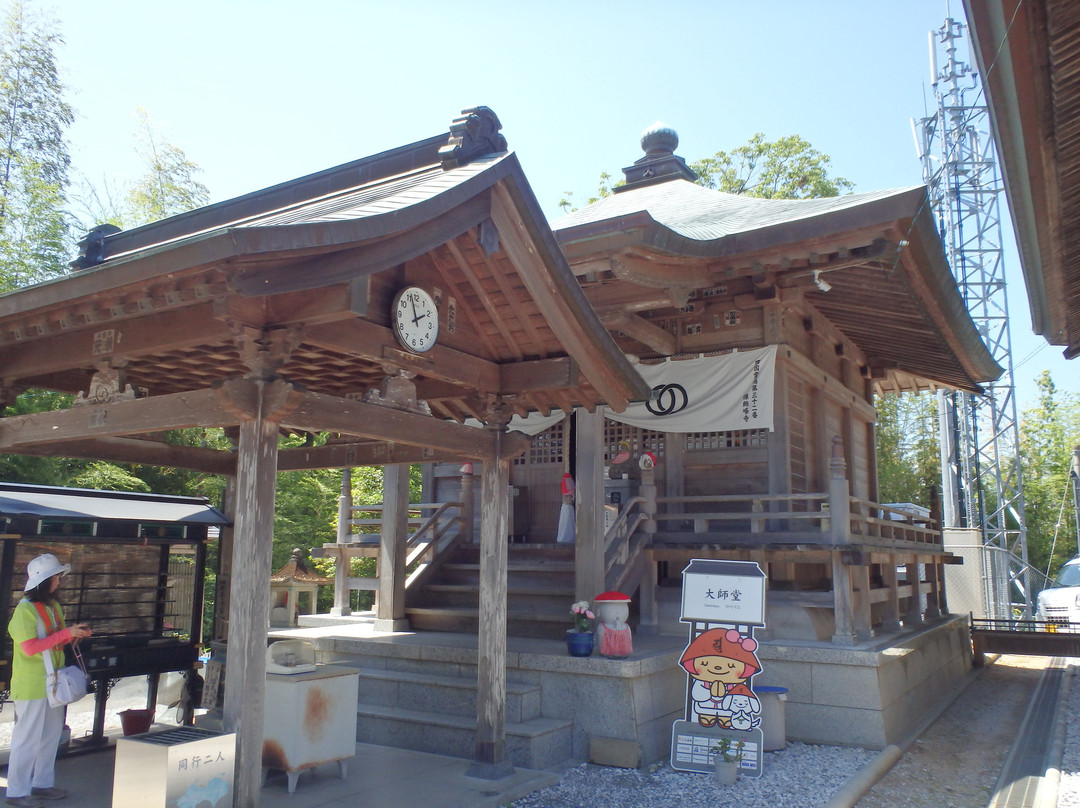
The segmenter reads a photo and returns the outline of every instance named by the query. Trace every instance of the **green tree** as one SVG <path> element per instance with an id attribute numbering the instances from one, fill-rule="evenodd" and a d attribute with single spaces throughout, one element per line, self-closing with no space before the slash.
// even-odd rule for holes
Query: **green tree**
<path id="1" fill-rule="evenodd" d="M 1036 379 L 1039 394 L 1038 403 L 1022 412 L 1019 430 L 1019 444 L 1024 496 L 1029 561 L 1036 568 L 1053 576 L 1063 562 L 1077 554 L 1075 513 L 1069 476 L 1073 447 L 1080 444 L 1080 395 L 1058 392 L 1048 371 L 1043 371 Z"/>
<path id="2" fill-rule="evenodd" d="M 73 111 L 63 98 L 64 88 L 58 76 L 55 49 L 63 42 L 54 23 L 29 13 L 18 1 L 9 7 L 0 34 L 0 292 L 65 273 L 69 253 L 68 220 L 63 206 L 70 162 L 65 133 L 73 119 Z"/>
<path id="3" fill-rule="evenodd" d="M 940 488 L 941 473 L 937 425 L 937 411 L 936 396 L 932 394 L 891 394 L 877 397 L 875 404 L 877 412 L 876 439 L 879 497 L 880 502 L 910 502 L 929 508 L 931 503 L 930 488 Z"/>
<path id="4" fill-rule="evenodd" d="M 756 133 L 747 143 L 728 152 L 718 151 L 715 155 L 690 164 L 691 168 L 699 175 L 698 183 L 706 187 L 732 193 L 764 198 L 801 199 L 837 196 L 854 188 L 853 184 L 842 177 L 830 177 L 831 158 L 797 135 L 789 135 L 774 141 L 766 141 L 763 133 Z"/>
<path id="5" fill-rule="evenodd" d="M 166 140 L 152 124 L 145 110 L 139 109 L 137 113 L 139 121 L 136 150 L 147 169 L 127 193 L 127 213 L 125 220 L 127 226 L 136 226 L 172 216 L 206 205 L 209 200 L 208 188 L 197 178 L 202 169 L 187 157 L 184 150 Z"/>
<path id="6" fill-rule="evenodd" d="M 763 133 L 756 133 L 745 145 L 734 148 L 729 152 L 719 151 L 714 155 L 689 164 L 698 177 L 697 184 L 728 193 L 765 198 L 801 199 L 837 196 L 854 188 L 853 184 L 844 178 L 830 176 L 831 158 L 797 135 L 789 135 L 774 141 L 766 141 Z M 586 206 L 610 195 L 615 188 L 624 184 L 623 180 L 612 183 L 612 175 L 604 171 L 600 176 L 596 193 L 585 200 Z M 573 191 L 565 191 L 558 204 L 566 213 L 575 210 Z"/>

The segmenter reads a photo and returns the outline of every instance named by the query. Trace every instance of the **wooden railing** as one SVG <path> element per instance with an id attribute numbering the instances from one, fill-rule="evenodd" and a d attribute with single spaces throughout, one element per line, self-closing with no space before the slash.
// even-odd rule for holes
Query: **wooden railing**
<path id="1" fill-rule="evenodd" d="M 408 537 L 406 549 L 406 587 L 418 585 L 429 576 L 441 557 L 454 545 L 464 532 L 463 502 L 448 502 L 444 503 L 413 503 L 409 505 L 407 523 L 410 529 L 416 528 Z M 346 525 L 358 527 L 381 527 L 384 502 L 350 506 Z M 378 557 L 381 533 L 349 533 L 344 543 L 350 556 Z M 365 577 L 349 576 L 347 588 L 351 591 L 364 590 L 377 592 L 379 588 L 379 577 Z M 424 511 L 435 511 L 425 518 Z"/>
<path id="2" fill-rule="evenodd" d="M 461 540 L 463 535 L 464 520 L 462 513 L 463 504 L 459 502 L 442 503 L 436 510 L 408 539 L 406 555 L 406 590 L 411 586 L 419 586 L 429 577 L 438 565 L 439 560 Z"/>
<path id="3" fill-rule="evenodd" d="M 869 501 L 848 496 L 833 497 L 828 493 L 662 497 L 655 500 L 660 510 L 651 517 L 659 526 L 655 531 L 676 539 L 683 533 L 687 540 L 706 543 L 712 539 L 727 538 L 753 543 L 791 542 L 808 544 L 891 543 L 942 545 L 941 534 L 929 520 L 919 518 L 908 512 Z"/>
<path id="4" fill-rule="evenodd" d="M 629 583 L 636 584 L 635 577 L 639 575 L 643 557 L 641 552 L 648 542 L 649 536 L 645 531 L 638 531 L 648 520 L 650 516 L 641 509 L 647 502 L 646 497 L 636 496 L 624 504 L 617 517 L 605 535 L 604 543 L 605 563 L 605 587 L 610 590 L 620 590 Z"/>

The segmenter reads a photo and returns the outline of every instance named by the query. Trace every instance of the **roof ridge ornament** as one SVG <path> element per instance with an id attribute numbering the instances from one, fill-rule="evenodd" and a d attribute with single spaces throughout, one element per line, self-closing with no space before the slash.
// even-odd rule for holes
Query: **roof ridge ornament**
<path id="1" fill-rule="evenodd" d="M 507 150 L 507 140 L 500 133 L 502 126 L 497 116 L 488 106 L 477 106 L 462 110 L 461 117 L 456 118 L 450 125 L 450 137 L 446 145 L 440 148 L 438 154 L 444 170 L 448 170 L 465 165 L 474 159 Z"/>
<path id="2" fill-rule="evenodd" d="M 105 241 L 107 237 L 121 232 L 121 228 L 111 223 L 101 223 L 90 229 L 77 244 L 79 248 L 79 254 L 69 265 L 73 271 L 88 269 L 104 262 L 107 259 Z"/>
<path id="3" fill-rule="evenodd" d="M 658 120 L 642 133 L 640 144 L 646 155 L 639 159 L 631 166 L 624 168 L 625 183 L 613 189 L 617 193 L 637 187 L 663 182 L 674 179 L 684 179 L 693 183 L 699 176 L 688 166 L 683 158 L 673 153 L 680 143 L 676 130 L 664 124 Z"/>

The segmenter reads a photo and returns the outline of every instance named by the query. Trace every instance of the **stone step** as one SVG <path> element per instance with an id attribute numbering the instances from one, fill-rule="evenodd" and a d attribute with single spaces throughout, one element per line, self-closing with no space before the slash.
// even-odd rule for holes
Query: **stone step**
<path id="1" fill-rule="evenodd" d="M 477 713 L 477 681 L 475 671 L 457 676 L 367 668 L 356 668 L 360 675 L 359 702 L 364 705 L 397 708 L 476 718 Z M 506 681 L 506 721 L 516 723 L 526 722 L 540 717 L 541 691 L 540 685 Z"/>
<path id="2" fill-rule="evenodd" d="M 407 607 L 406 612 L 412 631 L 432 631 L 476 633 L 479 625 L 479 608 L 466 606 Z M 507 632 L 509 636 L 555 639 L 561 638 L 567 628 L 571 627 L 568 608 L 557 614 L 532 610 L 507 612 Z"/>
<path id="3" fill-rule="evenodd" d="M 559 586 L 572 585 L 574 573 L 574 564 L 565 562 L 524 562 L 507 568 L 507 583 L 509 590 L 524 587 L 552 585 Z M 444 563 L 438 572 L 438 582 L 463 585 L 478 583 L 480 567 L 478 563 L 460 562 Z"/>
<path id="4" fill-rule="evenodd" d="M 508 555 L 508 563 L 514 563 L 518 560 L 535 561 L 543 560 L 573 562 L 575 557 L 574 545 L 561 545 L 550 543 L 512 543 L 507 545 Z M 478 545 L 465 545 L 457 549 L 456 557 L 462 561 L 477 562 L 480 556 L 480 549 Z"/>
<path id="5" fill-rule="evenodd" d="M 357 712 L 357 741 L 464 758 L 473 758 L 476 753 L 476 718 L 392 707 L 359 705 Z M 515 766 L 533 769 L 542 769 L 564 764 L 572 758 L 572 721 L 546 718 L 537 718 L 524 722 L 506 722 L 506 758 Z"/>
<path id="6" fill-rule="evenodd" d="M 536 611 L 562 615 L 569 613 L 569 604 L 573 601 L 574 591 L 571 585 L 549 585 L 524 586 L 508 589 L 507 598 L 510 611 L 525 612 Z M 422 607 L 445 606 L 477 606 L 479 597 L 478 586 L 471 584 L 436 583 L 426 586 L 416 605 Z"/>

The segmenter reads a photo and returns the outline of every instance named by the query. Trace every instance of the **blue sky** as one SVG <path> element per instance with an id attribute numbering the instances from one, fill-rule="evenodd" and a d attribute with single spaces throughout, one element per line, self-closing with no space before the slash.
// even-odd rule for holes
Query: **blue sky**
<path id="1" fill-rule="evenodd" d="M 452 118 L 465 107 L 483 104 L 495 109 L 546 214 L 556 219 L 564 190 L 581 198 L 594 192 L 601 170 L 614 174 L 640 156 L 639 135 L 657 119 L 679 131 L 681 155 L 691 160 L 742 144 L 759 130 L 771 140 L 795 132 L 832 157 L 834 169 L 864 191 L 921 184 L 922 174 L 909 121 L 930 107 L 928 32 L 940 28 L 949 12 L 962 17 L 961 3 L 942 0 L 796 2 L 792 0 L 685 2 L 487 2 L 214 0 L 168 3 L 157 0 L 33 0 L 31 7 L 52 12 L 67 40 L 57 56 L 78 118 L 70 133 L 75 172 L 93 184 L 120 188 L 140 171 L 134 148 L 137 108 L 144 108 L 157 128 L 199 165 L 215 202 L 446 131 Z M 1033 401 L 1032 379 L 1046 367 L 1060 388 L 1080 393 L 1079 367 L 1032 333 L 1016 257 L 1008 254 L 1014 363 L 1020 407 Z"/>

